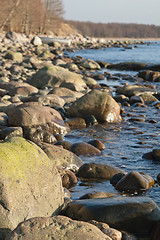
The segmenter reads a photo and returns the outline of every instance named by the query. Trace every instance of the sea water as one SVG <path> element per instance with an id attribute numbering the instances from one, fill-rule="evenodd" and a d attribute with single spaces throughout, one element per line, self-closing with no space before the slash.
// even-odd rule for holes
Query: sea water
<path id="1" fill-rule="evenodd" d="M 130 122 L 128 117 L 126 117 L 124 122 L 116 124 L 101 124 L 87 128 L 78 130 L 72 130 L 70 134 L 65 139 L 72 142 L 86 142 L 93 139 L 97 139 L 103 142 L 106 148 L 101 156 L 87 157 L 81 156 L 81 159 L 86 163 L 90 163 L 92 162 L 111 165 L 122 169 L 127 172 L 134 171 L 143 172 L 151 176 L 155 179 L 160 172 L 160 162 L 156 162 L 142 158 L 143 154 L 150 152 L 154 149 L 160 148 L 160 109 L 157 109 L 152 106 L 147 106 L 147 108 L 133 107 L 126 107 L 126 111 L 136 116 L 144 118 L 145 122 Z M 124 49 L 115 47 L 97 50 L 88 50 L 78 51 L 70 54 L 71 58 L 78 55 L 90 59 L 112 63 L 127 62 L 143 62 L 147 63 L 160 64 L 160 42 L 152 42 L 149 44 L 139 45 L 133 49 Z M 95 181 L 86 182 L 81 179 L 74 188 L 70 189 L 72 194 L 72 199 L 77 199 L 84 194 L 95 191 L 103 191 L 113 193 L 118 193 L 109 181 Z M 156 203 L 160 205 L 160 187 L 157 185 L 140 194 L 142 195 L 151 197 Z M 103 69 L 99 72 L 109 71 L 113 73 L 123 73 L 132 75 L 136 75 L 136 72 L 127 71 L 111 71 L 108 69 Z M 115 85 L 119 85 L 123 84 L 121 80 L 115 82 L 105 79 L 103 82 L 112 87 Z M 160 93 L 160 83 L 156 83 L 156 87 Z M 150 123 L 150 120 L 155 120 L 155 123 Z"/>

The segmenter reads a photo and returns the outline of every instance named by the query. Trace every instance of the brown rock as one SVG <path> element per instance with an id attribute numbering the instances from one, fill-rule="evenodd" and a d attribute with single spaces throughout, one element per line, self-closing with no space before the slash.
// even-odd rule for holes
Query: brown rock
<path id="1" fill-rule="evenodd" d="M 46 240 L 50 239 L 65 240 L 72 240 L 70 239 L 81 240 L 83 239 L 90 240 L 94 239 L 99 240 L 112 240 L 108 237 L 97 228 L 98 227 L 91 225 L 93 224 L 77 221 L 75 221 L 67 217 L 61 216 L 53 216 L 55 217 L 45 218 L 39 217 L 30 219 L 23 222 L 18 225 L 17 228 L 4 240 L 19 240 L 17 239 L 26 240 L 32 239 L 37 240 Z"/>
<path id="2" fill-rule="evenodd" d="M 86 126 L 86 124 L 85 119 L 81 118 L 71 118 L 73 119 L 69 119 L 64 122 L 72 129 L 81 128 L 85 128 Z"/>
<path id="3" fill-rule="evenodd" d="M 28 128 L 29 127 L 38 127 L 42 129 L 52 133 L 53 134 L 59 133 L 64 134 L 68 132 L 69 131 L 69 127 L 65 125 L 65 124 L 60 114 L 55 110 L 51 108 L 43 106 L 41 106 L 41 104 L 31 102 L 29 103 L 25 103 L 11 109 L 7 112 L 8 116 L 8 121 L 10 126 L 19 126 Z"/>
<path id="4" fill-rule="evenodd" d="M 38 144 L 48 156 L 54 163 L 57 166 L 62 166 L 66 168 L 71 169 L 76 171 L 79 167 L 83 165 L 83 162 L 78 156 L 71 152 L 67 150 L 57 146 L 50 144 L 45 143 L 43 142 L 39 143 Z"/>
<path id="5" fill-rule="evenodd" d="M 119 168 L 104 164 L 90 163 L 89 163 L 81 166 L 77 174 L 78 177 L 87 178 L 104 179 L 108 180 L 117 173 L 126 173 L 120 169 Z"/>
<path id="6" fill-rule="evenodd" d="M 118 182 L 115 186 L 116 189 L 122 191 L 135 191 L 146 190 L 153 186 L 155 182 L 153 178 L 148 175 L 144 173 L 138 172 L 131 172 L 127 174 L 122 178 Z"/>
<path id="7" fill-rule="evenodd" d="M 105 145 L 99 140 L 92 140 L 88 142 L 90 144 L 97 148 L 101 151 L 103 151 L 105 149 Z"/>
<path id="8" fill-rule="evenodd" d="M 97 148 L 93 146 L 90 144 L 82 142 L 78 142 L 80 143 L 76 143 L 72 144 L 71 149 L 72 152 L 79 156 L 80 155 L 89 155 L 87 156 L 100 155 L 101 153 L 101 151 Z"/>
<path id="9" fill-rule="evenodd" d="M 93 193 L 89 193 L 84 195 L 79 198 L 80 199 L 87 199 L 102 198 L 108 198 L 114 196 L 115 196 L 115 194 L 106 192 L 91 192 Z"/>
<path id="10" fill-rule="evenodd" d="M 62 183 L 63 187 L 67 188 L 68 189 L 76 185 L 78 181 L 76 176 L 72 171 L 67 169 L 63 169 L 62 167 L 56 167 L 58 168 L 58 172 L 60 173 L 62 179 Z"/>
<path id="11" fill-rule="evenodd" d="M 151 234 L 151 240 L 156 240 L 160 239 L 160 220 L 153 228 Z"/>

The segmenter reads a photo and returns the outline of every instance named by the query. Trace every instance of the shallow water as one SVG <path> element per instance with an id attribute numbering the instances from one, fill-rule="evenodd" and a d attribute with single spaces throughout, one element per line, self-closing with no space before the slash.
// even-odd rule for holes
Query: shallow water
<path id="1" fill-rule="evenodd" d="M 142 158 L 143 154 L 151 151 L 155 148 L 160 148 L 160 110 L 148 105 L 147 108 L 133 107 L 124 107 L 127 114 L 130 113 L 146 120 L 143 122 L 130 122 L 128 117 L 124 117 L 124 122 L 117 124 L 103 124 L 79 130 L 72 130 L 70 134 L 65 137 L 66 140 L 74 142 L 79 142 L 81 141 L 86 142 L 93 139 L 97 139 L 102 141 L 106 148 L 101 156 L 91 157 L 80 157 L 86 163 L 93 162 L 112 165 L 121 168 L 127 172 L 134 171 L 138 171 L 147 173 L 155 179 L 160 172 L 160 162 L 155 162 Z M 121 49 L 115 48 L 111 48 L 103 50 L 89 50 L 79 51 L 70 55 L 74 56 L 79 55 L 86 58 L 108 62 L 114 62 L 130 61 L 145 62 L 160 63 L 160 42 L 156 43 L 152 43 L 150 46 L 144 45 L 140 45 L 139 47 L 132 50 L 121 51 Z M 84 182 L 80 181 L 75 187 L 71 189 L 73 199 L 77 199 L 84 194 L 94 191 L 104 191 L 114 193 L 118 193 L 109 181 L 89 182 Z M 143 193 L 143 195 L 151 197 L 154 201 L 160 205 L 160 187 L 154 187 Z M 121 79 L 117 81 L 107 81 L 106 79 L 103 81 L 114 89 L 114 85 L 122 85 L 125 81 Z M 159 92 L 160 92 L 160 83 L 155 83 Z M 156 123 L 150 123 L 149 120 L 156 120 Z M 129 74 L 135 75 L 135 72 L 129 72 Z M 107 70 L 105 68 L 102 72 Z"/>

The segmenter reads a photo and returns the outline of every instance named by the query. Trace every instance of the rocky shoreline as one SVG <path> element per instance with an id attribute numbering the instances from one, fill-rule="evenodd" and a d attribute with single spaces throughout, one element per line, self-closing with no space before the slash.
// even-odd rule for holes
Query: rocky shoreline
<path id="1" fill-rule="evenodd" d="M 160 235 L 160 208 L 151 198 L 139 195 L 155 186 L 159 187 L 160 179 L 160 172 L 156 180 L 144 172 L 127 172 L 120 168 L 106 164 L 86 163 L 82 161 L 81 156 L 101 156 L 106 146 L 97 138 L 86 142 L 69 142 L 64 138 L 75 129 L 86 129 L 93 126 L 104 124 L 123 123 L 126 117 L 131 122 L 145 122 L 143 116 L 132 115 L 129 110 L 131 106 L 142 108 L 150 107 L 160 110 L 160 92 L 153 83 L 160 83 L 160 65 L 150 65 L 139 63 L 126 63 L 114 64 L 98 62 L 80 57 L 70 58 L 65 51 L 74 51 L 78 49 L 96 49 L 110 47 L 130 48 L 132 44 L 146 44 L 141 41 L 104 41 L 74 37 L 70 46 L 54 41 L 47 44 L 42 43 L 42 39 L 38 37 L 28 38 L 16 33 L 7 33 L 0 38 L 1 63 L 0 68 L 0 143 L 1 165 L 0 182 L 1 189 L 0 198 L 0 239 L 12 240 L 23 239 L 64 239 L 68 240 L 72 239 L 79 240 L 83 239 L 132 240 L 138 239 L 143 240 L 158 240 Z M 73 201 L 69 189 L 77 184 L 80 179 L 93 182 L 99 180 L 109 181 L 117 191 L 117 194 L 106 192 L 92 192 Z M 112 81 L 120 76 L 110 74 L 106 69 L 129 69 L 138 71 L 137 76 L 122 76 L 126 80 L 135 84 L 128 84 L 117 86 L 115 94 L 109 86 L 98 82 L 106 77 Z M 156 148 L 142 156 L 158 163 L 160 159 L 160 149 Z M 94 72 L 106 67 L 105 74 Z M 149 120 L 151 124 L 158 123 L 154 118 Z M 123 108 L 128 106 L 128 112 Z"/>

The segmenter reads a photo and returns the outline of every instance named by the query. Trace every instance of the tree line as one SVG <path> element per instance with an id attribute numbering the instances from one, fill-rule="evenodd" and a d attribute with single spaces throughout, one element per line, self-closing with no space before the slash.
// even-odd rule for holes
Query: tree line
<path id="1" fill-rule="evenodd" d="M 63 1 L 61 0 L 6 0 L 0 0 L 0 30 L 10 31 L 14 31 L 24 33 L 28 35 L 31 33 L 40 33 L 54 30 L 55 31 L 59 26 L 62 20 L 64 11 L 63 8 Z"/>
<path id="2" fill-rule="evenodd" d="M 109 37 L 113 38 L 111 37 L 139 38 L 160 38 L 160 26 L 151 25 L 139 24 L 134 24 L 114 23 L 96 23 L 90 22 L 72 21 L 67 21 L 67 22 L 80 33 L 85 36 L 94 37 L 98 37 L 102 38 Z"/>

